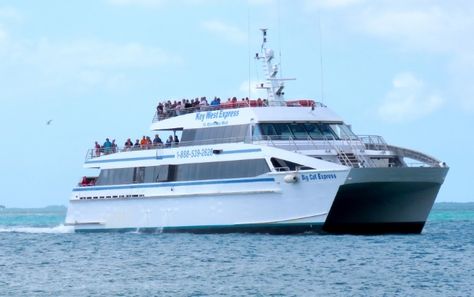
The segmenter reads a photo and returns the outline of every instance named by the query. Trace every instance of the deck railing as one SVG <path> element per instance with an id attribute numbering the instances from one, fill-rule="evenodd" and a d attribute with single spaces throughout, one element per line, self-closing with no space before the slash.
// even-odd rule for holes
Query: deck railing
<path id="1" fill-rule="evenodd" d="M 265 100 L 260 101 L 256 100 L 230 101 L 222 103 L 218 105 L 201 105 L 185 108 L 170 108 L 155 112 L 152 122 L 156 122 L 174 117 L 191 113 L 200 112 L 239 108 L 264 107 L 284 106 L 287 107 L 310 107 L 314 108 L 319 107 L 319 108 L 327 106 L 322 103 L 313 101 L 314 100 L 305 100 L 301 100 L 287 101 L 282 103 L 280 102 L 269 102 Z"/>
<path id="2" fill-rule="evenodd" d="M 384 154 L 389 152 L 393 154 L 397 155 L 421 162 L 429 166 L 438 167 L 446 166 L 435 158 L 417 151 L 387 144 L 381 136 L 371 135 L 358 136 L 358 140 L 352 139 L 338 139 L 325 137 L 316 139 L 309 137 L 296 139 L 292 137 L 285 137 L 281 135 L 267 135 L 265 136 L 249 136 L 187 141 L 182 141 L 178 143 L 150 145 L 127 147 L 115 147 L 107 150 L 94 148 L 87 151 L 86 157 L 86 161 L 101 156 L 114 154 L 120 152 L 150 150 L 157 150 L 157 155 L 161 149 L 177 147 L 183 147 L 201 145 L 206 145 L 228 143 L 241 143 L 262 144 L 297 152 L 312 150 L 324 151 L 329 154 L 333 153 L 343 159 L 346 164 L 351 163 L 350 159 L 348 155 L 353 154 L 357 159 L 360 165 L 364 167 L 378 167 L 365 153 L 365 149 L 380 151 Z"/>

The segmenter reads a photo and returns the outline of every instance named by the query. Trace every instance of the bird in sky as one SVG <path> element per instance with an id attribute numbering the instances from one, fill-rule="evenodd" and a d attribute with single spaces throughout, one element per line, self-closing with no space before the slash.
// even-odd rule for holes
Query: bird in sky
<path id="1" fill-rule="evenodd" d="M 52 119 L 51 119 L 47 121 L 46 124 L 46 125 L 50 125 L 52 121 Z"/>

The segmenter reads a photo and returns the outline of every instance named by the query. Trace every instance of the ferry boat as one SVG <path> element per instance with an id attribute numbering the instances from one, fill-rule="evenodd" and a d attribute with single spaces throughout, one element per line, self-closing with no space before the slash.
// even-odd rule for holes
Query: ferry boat
<path id="1" fill-rule="evenodd" d="M 117 148 L 105 153 L 92 149 L 88 151 L 84 165 L 99 172 L 97 176 L 85 177 L 72 191 L 65 223 L 79 232 L 117 231 L 214 233 L 234 232 L 297 233 L 310 231 L 336 233 L 420 233 L 448 171 L 446 164 L 421 152 L 389 144 L 380 136 L 362 136 L 354 134 L 350 126 L 324 104 L 308 99 L 284 100 L 284 78 L 278 78 L 278 65 L 274 64 L 274 52 L 267 47 L 267 30 L 262 28 L 263 38 L 262 51 L 254 57 L 263 63 L 267 78 L 258 87 L 267 91 L 267 99 L 222 102 L 218 104 L 156 113 L 150 128 L 155 133 L 172 133 L 180 136 L 180 143 L 139 148 Z"/>

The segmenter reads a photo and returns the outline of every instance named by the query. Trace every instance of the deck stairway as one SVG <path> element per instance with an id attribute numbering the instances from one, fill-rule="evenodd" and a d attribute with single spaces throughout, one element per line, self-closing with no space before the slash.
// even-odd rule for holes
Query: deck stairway
<path id="1" fill-rule="evenodd" d="M 338 153 L 338 155 L 337 156 L 341 164 L 347 166 L 355 168 L 357 168 L 361 167 L 360 164 L 360 162 L 356 155 L 352 153 Z"/>

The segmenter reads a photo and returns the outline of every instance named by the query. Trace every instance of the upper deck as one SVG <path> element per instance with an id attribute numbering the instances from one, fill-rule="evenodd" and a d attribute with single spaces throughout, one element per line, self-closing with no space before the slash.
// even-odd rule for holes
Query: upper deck
<path id="1" fill-rule="evenodd" d="M 269 121 L 276 122 L 283 121 L 312 122 L 316 121 L 327 122 L 343 122 L 342 118 L 333 112 L 323 104 L 309 99 L 301 99 L 269 104 L 264 101 L 251 100 L 246 101 L 228 102 L 218 105 L 203 105 L 182 109 L 170 108 L 163 111 L 155 113 L 150 130 L 154 131 L 163 130 L 175 130 L 194 129 L 220 126 L 249 124 Z"/>
<path id="2" fill-rule="evenodd" d="M 168 108 L 164 111 L 158 110 L 155 114 L 152 121 L 153 123 L 181 115 L 198 112 L 205 111 L 211 111 L 231 109 L 239 108 L 260 107 L 273 107 L 277 106 L 290 107 L 310 107 L 313 109 L 317 107 L 320 108 L 326 108 L 327 106 L 322 103 L 309 99 L 300 99 L 296 100 L 286 101 L 282 104 L 279 103 L 277 104 L 269 102 L 265 99 L 263 100 L 259 98 L 256 100 L 240 100 L 242 101 L 234 100 L 229 101 L 216 105 L 199 105 L 187 108 L 173 107 Z"/>

